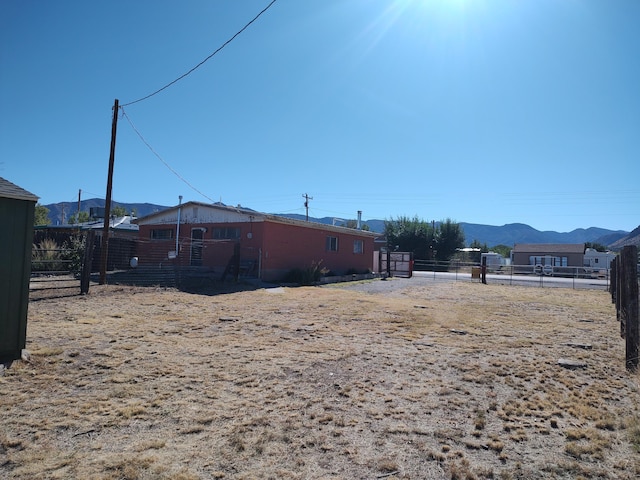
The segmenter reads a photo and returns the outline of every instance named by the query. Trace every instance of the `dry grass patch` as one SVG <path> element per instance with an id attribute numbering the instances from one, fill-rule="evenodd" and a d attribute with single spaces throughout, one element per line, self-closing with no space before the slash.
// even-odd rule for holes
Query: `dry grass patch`
<path id="1" fill-rule="evenodd" d="M 263 290 L 211 296 L 151 288 L 95 287 L 89 296 L 37 301 L 30 305 L 28 341 L 31 363 L 17 362 L 0 377 L 2 422 L 0 426 L 0 477 L 10 479 L 52 478 L 138 479 L 349 478 L 594 478 L 631 479 L 640 474 L 640 421 L 638 415 L 638 376 L 631 376 L 624 370 L 624 350 L 608 295 L 604 292 L 525 288 L 471 284 L 429 284 L 393 279 L 374 295 L 339 287 L 285 288 L 274 294 Z M 585 361 L 587 369 L 571 371 L 557 366 L 557 359 L 568 357 Z M 593 344 L 590 351 L 570 347 L 571 342 Z"/>

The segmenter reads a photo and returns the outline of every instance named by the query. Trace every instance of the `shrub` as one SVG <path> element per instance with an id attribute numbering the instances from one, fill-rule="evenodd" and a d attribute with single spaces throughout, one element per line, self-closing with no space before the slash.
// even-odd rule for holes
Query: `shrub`
<path id="1" fill-rule="evenodd" d="M 68 261 L 65 268 L 77 275 L 81 274 L 82 269 L 84 254 L 85 253 L 86 237 L 82 235 L 76 235 L 69 238 L 69 240 L 65 241 L 63 245 L 64 252 L 63 253 L 63 259 Z"/>
<path id="2" fill-rule="evenodd" d="M 318 282 L 322 276 L 326 275 L 329 270 L 321 267 L 321 261 L 319 262 L 313 262 L 308 268 L 296 268 L 287 273 L 283 279 L 284 283 L 294 283 L 302 285 L 312 285 Z"/>
<path id="3" fill-rule="evenodd" d="M 54 239 L 46 238 L 38 244 L 34 244 L 32 248 L 32 271 L 54 271 L 61 270 L 63 267 L 60 248 Z"/>

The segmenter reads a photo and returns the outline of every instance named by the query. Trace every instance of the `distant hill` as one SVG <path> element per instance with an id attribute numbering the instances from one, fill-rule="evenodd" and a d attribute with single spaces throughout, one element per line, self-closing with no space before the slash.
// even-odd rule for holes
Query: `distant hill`
<path id="1" fill-rule="evenodd" d="M 459 222 L 464 234 L 467 245 L 477 239 L 481 244 L 485 243 L 490 247 L 498 245 L 512 246 L 516 243 L 580 243 L 589 242 L 598 243 L 608 246 L 627 236 L 628 232 L 624 231 L 615 231 L 594 227 L 583 229 L 576 229 L 570 232 L 562 233 L 551 231 L 539 231 L 528 225 L 518 223 L 496 226 Z M 353 219 L 335 219 L 331 216 L 321 218 L 310 218 L 309 220 L 317 223 L 342 225 L 345 220 L 355 220 Z M 380 233 L 384 231 L 384 220 L 365 220 L 363 223 L 368 225 L 371 231 Z M 304 220 L 306 216 L 297 214 L 287 214 L 286 217 Z"/>
<path id="2" fill-rule="evenodd" d="M 576 229 L 570 232 L 561 233 L 553 231 L 539 231 L 525 224 L 514 223 L 501 226 L 493 226 L 465 223 L 461 223 L 467 244 L 477 239 L 480 243 L 485 243 L 489 246 L 502 245 L 510 246 L 519 243 L 562 243 L 560 244 L 590 242 L 599 243 L 607 246 L 626 236 L 628 232 L 622 231 L 614 231 L 595 227 Z"/>
<path id="3" fill-rule="evenodd" d="M 611 244 L 610 247 L 614 250 L 621 250 L 624 246 L 635 245 L 640 248 L 640 226 L 634 229 L 634 230 L 624 237 L 619 239 Z"/>
<path id="4" fill-rule="evenodd" d="M 629 244 L 640 244 L 640 226 L 631 233 L 624 231 L 614 231 L 595 227 L 576 229 L 570 232 L 562 233 L 551 231 L 539 231 L 525 224 L 516 223 L 499 226 L 495 226 L 460 222 L 467 245 L 475 240 L 490 247 L 498 245 L 512 246 L 516 243 L 574 243 L 595 242 L 617 249 Z M 63 224 L 63 211 L 65 221 L 72 215 L 77 213 L 77 203 L 66 202 L 46 205 L 44 206 L 50 210 L 49 217 L 52 225 Z M 139 218 L 171 207 L 154 204 L 144 203 L 114 203 L 114 206 L 121 206 L 129 213 L 134 211 Z M 355 220 L 355 218 L 349 219 L 340 219 L 332 217 L 309 218 L 313 222 L 330 225 L 344 225 L 345 220 Z M 104 207 L 105 201 L 95 198 L 81 201 L 81 211 L 89 212 L 90 208 L 97 207 Z M 380 233 L 384 231 L 385 220 L 371 219 L 362 222 L 369 226 L 370 231 Z M 305 215 L 295 214 L 283 214 L 284 217 L 301 220 L 305 220 Z"/>

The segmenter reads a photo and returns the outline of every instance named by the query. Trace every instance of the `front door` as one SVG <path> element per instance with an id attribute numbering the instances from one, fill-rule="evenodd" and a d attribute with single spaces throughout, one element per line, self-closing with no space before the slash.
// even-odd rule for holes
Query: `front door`
<path id="1" fill-rule="evenodd" d="M 191 241 L 190 264 L 192 266 L 202 266 L 203 243 L 203 229 L 197 228 L 191 230 Z"/>

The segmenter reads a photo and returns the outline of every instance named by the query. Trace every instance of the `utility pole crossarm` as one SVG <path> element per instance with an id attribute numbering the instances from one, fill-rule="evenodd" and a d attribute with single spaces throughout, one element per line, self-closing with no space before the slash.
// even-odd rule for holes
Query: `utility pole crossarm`
<path id="1" fill-rule="evenodd" d="M 306 193 L 301 196 L 305 199 L 304 207 L 305 205 L 306 213 L 306 220 L 308 223 L 309 219 L 309 215 L 308 213 L 309 207 L 309 200 L 313 200 L 313 197 L 311 197 L 307 194 Z"/>

